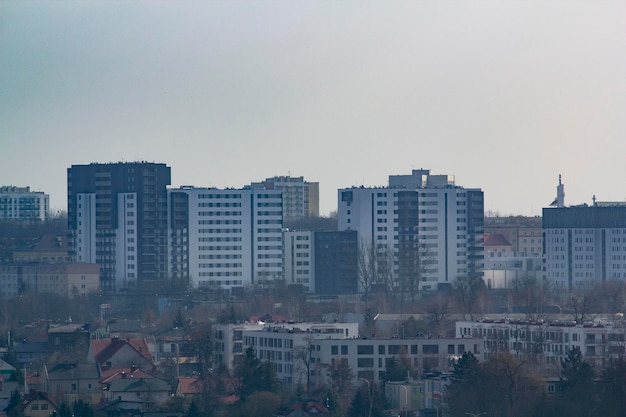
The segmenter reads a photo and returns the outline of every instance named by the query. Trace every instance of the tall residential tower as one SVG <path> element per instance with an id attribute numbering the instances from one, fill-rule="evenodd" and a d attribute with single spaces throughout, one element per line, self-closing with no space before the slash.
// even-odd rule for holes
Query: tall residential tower
<path id="1" fill-rule="evenodd" d="M 77 262 L 99 263 L 101 271 L 102 290 L 110 291 L 136 285 L 141 289 L 152 289 L 167 283 L 167 187 L 171 181 L 171 169 L 164 164 L 143 162 L 121 163 L 74 165 L 67 169 L 68 203 L 68 225 L 72 244 L 73 256 Z"/>
<path id="2" fill-rule="evenodd" d="M 468 189 L 455 185 L 453 175 L 431 175 L 429 170 L 414 170 L 411 175 L 389 176 L 389 187 L 369 188 L 357 187 L 338 190 L 338 230 L 357 230 L 360 245 L 373 245 L 378 253 L 393 253 L 395 266 L 393 271 L 397 288 L 404 291 L 431 290 L 451 285 L 460 277 L 481 278 L 484 258 L 482 242 L 484 219 L 483 192 L 479 189 Z"/>

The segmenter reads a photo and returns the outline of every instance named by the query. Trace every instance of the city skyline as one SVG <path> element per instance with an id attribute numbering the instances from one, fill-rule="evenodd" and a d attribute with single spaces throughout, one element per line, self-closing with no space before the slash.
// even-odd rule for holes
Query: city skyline
<path id="1" fill-rule="evenodd" d="M 27 186 L 50 195 L 51 210 L 67 210 L 65 172 L 70 165 L 145 160 L 172 166 L 172 186 L 239 187 L 277 175 L 300 176 L 320 184 L 320 213 L 326 215 L 337 209 L 337 190 L 353 186 L 386 186 L 388 176 L 422 168 L 454 175 L 459 186 L 484 190 L 485 210 L 504 214 L 537 215 L 554 200 L 558 176 L 562 173 L 567 205 L 603 201 L 625 201 L 626 191 L 617 180 L 626 174 L 621 158 L 625 150 L 626 121 L 620 116 L 626 104 L 626 38 L 621 20 L 626 4 L 615 2 L 526 2 L 522 1 L 418 2 L 191 2 L 4 2 L 0 6 L 0 125 L 4 126 L 0 149 L 0 185 Z"/>

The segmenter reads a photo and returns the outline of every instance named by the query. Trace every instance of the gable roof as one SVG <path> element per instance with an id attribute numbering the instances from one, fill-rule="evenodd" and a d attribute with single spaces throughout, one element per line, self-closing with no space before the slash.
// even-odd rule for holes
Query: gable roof
<path id="1" fill-rule="evenodd" d="M 37 353 L 41 354 L 43 353 L 47 353 L 48 342 L 24 342 L 26 343 L 15 344 L 14 349 L 17 354 L 24 353 Z"/>
<path id="2" fill-rule="evenodd" d="M 143 370 L 139 368 L 111 368 L 102 370 L 102 383 L 109 383 L 115 380 L 125 378 L 129 378 L 142 379 L 140 378 L 149 379 L 156 378 L 156 376 Z"/>
<path id="3" fill-rule="evenodd" d="M 179 394 L 186 395 L 200 394 L 203 388 L 202 379 L 199 377 L 178 377 L 178 386 L 177 391 Z"/>
<path id="4" fill-rule="evenodd" d="M 169 392 L 171 389 L 170 385 L 166 381 L 155 378 L 148 379 L 140 378 L 139 379 L 133 378 L 122 378 L 113 381 L 108 384 L 108 390 L 112 392 L 154 392 L 165 391 Z"/>
<path id="5" fill-rule="evenodd" d="M 65 380 L 88 379 L 93 379 L 100 380 L 101 375 L 97 364 L 58 364 L 48 370 L 48 377 L 52 380 Z"/>
<path id="6" fill-rule="evenodd" d="M 15 372 L 16 368 L 4 361 L 5 360 L 0 359 L 0 374 L 9 374 L 13 372 Z"/>
<path id="7" fill-rule="evenodd" d="M 117 332 L 141 332 L 142 330 L 141 324 L 141 320 L 114 320 L 110 321 L 107 325 L 108 331 L 112 333 Z"/>
<path id="8" fill-rule="evenodd" d="M 111 338 L 113 339 L 101 340 L 91 340 L 91 347 L 96 363 L 103 364 L 107 362 L 112 356 L 125 346 L 129 346 L 151 363 L 153 362 L 146 340 L 142 338 L 121 339 L 117 338 Z"/>
<path id="9" fill-rule="evenodd" d="M 20 402 L 18 406 L 18 410 L 22 411 L 31 403 L 36 400 L 44 400 L 51 404 L 53 411 L 58 410 L 58 407 L 54 401 L 45 393 L 38 391 L 34 391 L 25 396 Z"/>
<path id="10" fill-rule="evenodd" d="M 488 235 L 485 235 L 484 238 L 483 246 L 510 246 L 510 244 L 503 235 L 499 234 L 492 234 Z"/>

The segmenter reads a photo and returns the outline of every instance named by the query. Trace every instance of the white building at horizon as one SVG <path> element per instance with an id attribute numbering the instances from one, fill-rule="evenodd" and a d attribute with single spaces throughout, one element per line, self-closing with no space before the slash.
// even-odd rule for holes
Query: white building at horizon
<path id="1" fill-rule="evenodd" d="M 226 290 L 270 283 L 283 278 L 282 213 L 282 191 L 259 188 L 227 189 L 184 187 L 168 190 L 168 202 L 170 209 L 168 220 L 169 272 L 174 280 L 181 280 L 190 286 Z"/>
<path id="2" fill-rule="evenodd" d="M 282 192 L 283 202 L 283 222 L 288 223 L 302 218 L 319 216 L 319 183 L 305 181 L 304 177 L 278 176 L 267 178 L 264 181 L 252 183 L 250 187 L 257 188 L 263 188 L 269 190 L 278 190 Z"/>
<path id="3" fill-rule="evenodd" d="M 389 186 L 373 188 L 355 187 L 338 190 L 338 230 L 357 230 L 360 243 L 375 245 L 378 251 L 392 250 L 395 257 L 395 278 L 399 286 L 404 276 L 416 273 L 414 264 L 418 258 L 423 263 L 419 290 L 436 290 L 442 286 L 451 285 L 460 277 L 482 277 L 484 255 L 482 246 L 484 215 L 483 192 L 479 189 L 468 189 L 455 185 L 453 175 L 431 175 L 429 170 L 413 170 L 411 175 L 389 176 Z"/>
<path id="4" fill-rule="evenodd" d="M 44 221 L 48 218 L 49 210 L 49 195 L 38 191 L 31 191 L 30 187 L 0 186 L 0 220 L 35 220 Z"/>

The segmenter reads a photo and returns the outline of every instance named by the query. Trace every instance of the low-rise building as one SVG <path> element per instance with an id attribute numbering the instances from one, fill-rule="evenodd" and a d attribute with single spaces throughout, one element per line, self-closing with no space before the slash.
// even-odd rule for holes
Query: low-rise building
<path id="1" fill-rule="evenodd" d="M 424 408 L 424 381 L 409 379 L 405 381 L 390 381 L 385 383 L 385 395 L 389 403 L 390 408 L 404 413 L 413 412 Z"/>
<path id="2" fill-rule="evenodd" d="M 66 325 L 51 325 L 48 329 L 48 347 L 50 352 L 66 352 L 86 353 L 89 346 L 90 338 L 89 325 L 73 324 L 68 324 Z"/>
<path id="3" fill-rule="evenodd" d="M 45 392 L 33 391 L 23 397 L 23 399 L 16 405 L 17 410 L 25 417 L 49 417 L 57 412 L 59 408 L 58 406 Z"/>
<path id="4" fill-rule="evenodd" d="M 310 381 L 307 377 L 312 361 L 312 346 L 318 339 L 325 339 L 332 340 L 353 338 L 358 337 L 358 323 L 298 323 L 288 324 L 271 325 L 259 330 L 242 330 L 242 347 L 243 351 L 250 347 L 254 349 L 258 358 L 264 361 L 270 361 L 275 364 L 278 379 L 283 383 L 283 387 L 289 391 L 299 387 L 306 387 Z"/>
<path id="5" fill-rule="evenodd" d="M 364 379 L 373 383 L 379 383 L 386 379 L 386 366 L 389 359 L 406 358 L 413 369 L 420 374 L 435 371 L 449 371 L 457 360 L 466 352 L 470 352 L 480 360 L 484 360 L 482 339 L 467 338 L 445 338 L 429 339 L 425 338 L 411 339 L 390 338 L 380 339 L 361 338 L 340 340 L 322 339 L 317 339 L 312 342 L 311 353 L 313 364 L 312 375 L 316 385 L 322 385 L 328 382 L 327 368 L 341 361 L 347 361 L 354 374 L 353 384 L 357 385 L 359 379 Z"/>
<path id="6" fill-rule="evenodd" d="M 546 364 L 559 364 L 571 349 L 578 348 L 588 362 L 600 365 L 604 364 L 609 358 L 623 356 L 625 352 L 624 326 L 619 323 L 603 322 L 580 324 L 571 321 L 535 322 L 520 320 L 499 319 L 499 320 L 483 319 L 475 322 L 467 321 L 460 321 L 456 323 L 456 337 L 468 337 L 481 339 L 486 358 L 500 351 L 507 351 L 515 356 L 533 359 Z"/>
<path id="7" fill-rule="evenodd" d="M 80 400 L 92 404 L 100 403 L 101 397 L 100 383 L 101 375 L 99 368 L 96 364 L 59 364 L 49 369 L 44 365 L 44 390 L 50 395 L 59 403 L 63 403 L 72 404 L 76 401 Z"/>
<path id="8" fill-rule="evenodd" d="M 87 357 L 88 363 L 96 363 L 103 367 L 110 368 L 132 367 L 133 366 L 146 370 L 150 370 L 154 367 L 152 356 L 149 350 L 146 340 L 138 338 L 132 339 L 125 339 L 114 338 L 105 340 L 92 340 Z"/>
<path id="9" fill-rule="evenodd" d="M 40 293 L 50 293 L 71 298 L 96 293 L 100 290 L 100 273 L 98 265 L 85 263 L 69 263 L 65 262 L 49 263 L 28 263 L 13 262 L 0 265 L 0 297 L 14 297 L 25 290 Z"/>

